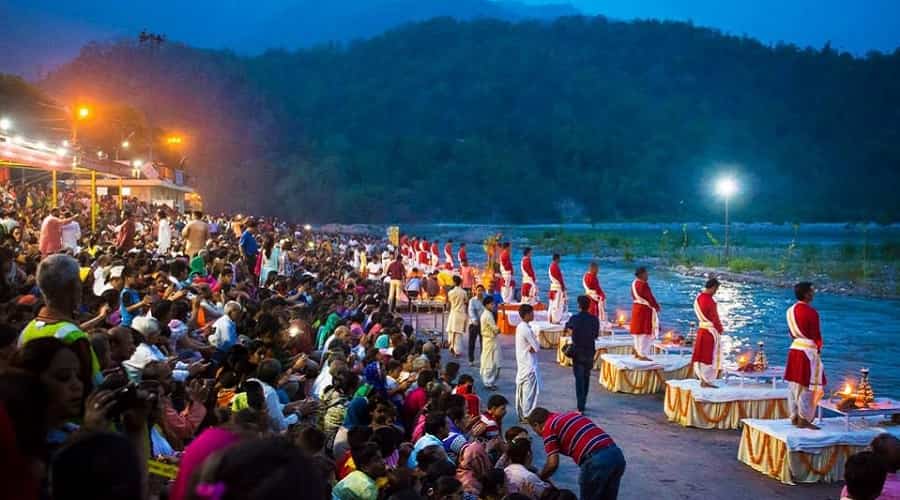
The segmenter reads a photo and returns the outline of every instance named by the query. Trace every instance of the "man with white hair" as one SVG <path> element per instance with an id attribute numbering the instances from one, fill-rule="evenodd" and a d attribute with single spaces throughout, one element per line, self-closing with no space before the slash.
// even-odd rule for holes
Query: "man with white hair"
<path id="1" fill-rule="evenodd" d="M 230 301 L 225 304 L 224 313 L 213 325 L 213 332 L 208 338 L 210 344 L 216 348 L 213 359 L 220 362 L 225 356 L 232 346 L 238 342 L 238 336 L 236 323 L 240 318 L 243 311 L 242 306 L 237 301 Z"/>
<path id="2" fill-rule="evenodd" d="M 90 366 L 90 374 L 96 384 L 100 379 L 100 364 L 91 347 L 88 336 L 81 330 L 72 314 L 78 308 L 82 295 L 79 264 L 74 258 L 61 254 L 54 254 L 41 261 L 37 269 L 36 280 L 45 302 L 38 314 L 23 330 L 18 341 L 20 347 L 32 340 L 45 337 L 54 337 L 73 347 L 78 353 L 84 367 Z"/>
<path id="3" fill-rule="evenodd" d="M 149 316 L 139 316 L 134 318 L 131 328 L 141 334 L 142 340 L 130 358 L 121 363 L 131 381 L 140 382 L 142 370 L 151 362 L 166 362 L 168 358 L 157 346 L 161 332 L 161 326 L 158 320 Z M 171 376 L 177 381 L 184 382 L 189 376 L 201 373 L 208 365 L 201 361 L 190 365 L 183 362 L 177 362 Z"/>

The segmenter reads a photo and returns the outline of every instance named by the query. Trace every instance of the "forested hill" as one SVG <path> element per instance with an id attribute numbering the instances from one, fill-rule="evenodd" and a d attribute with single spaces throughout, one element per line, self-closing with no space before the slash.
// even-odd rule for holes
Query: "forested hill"
<path id="1" fill-rule="evenodd" d="M 155 50 L 127 44 L 87 47 L 79 58 L 50 76 L 42 85 L 56 95 L 86 94 L 126 100 L 145 109 L 154 121 L 176 121 L 195 135 L 198 146 L 191 163 L 202 181 L 200 187 L 214 208 L 229 207 L 346 222 L 467 221 L 552 222 L 563 220 L 720 220 L 721 208 L 712 191 L 713 176 L 728 171 L 739 177 L 743 192 L 732 201 L 732 214 L 739 220 L 800 221 L 899 220 L 900 197 L 896 196 L 900 163 L 900 51 L 858 59 L 826 48 L 819 50 L 764 46 L 752 39 L 730 37 L 682 23 L 612 22 L 602 18 L 568 17 L 552 23 L 434 20 L 405 26 L 366 41 L 294 52 L 272 51 L 253 59 L 169 44 Z"/>

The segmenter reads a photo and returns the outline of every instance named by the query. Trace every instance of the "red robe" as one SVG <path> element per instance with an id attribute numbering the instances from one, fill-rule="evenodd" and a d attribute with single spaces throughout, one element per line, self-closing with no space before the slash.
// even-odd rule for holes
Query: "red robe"
<path id="1" fill-rule="evenodd" d="M 561 270 L 558 262 L 552 261 L 549 267 L 549 274 L 551 278 L 551 288 L 549 292 L 549 299 L 554 300 L 556 296 L 556 290 L 553 289 L 553 282 L 554 280 L 560 284 L 562 292 L 566 290 L 565 284 Z"/>
<path id="2" fill-rule="evenodd" d="M 467 253 L 466 248 L 461 246 L 458 251 L 457 256 L 457 258 L 460 263 L 461 266 L 463 262 L 468 262 Z"/>
<path id="3" fill-rule="evenodd" d="M 650 307 L 637 303 L 633 303 L 630 329 L 630 334 L 652 334 L 653 328 L 653 314 L 651 308 L 659 311 L 660 308 L 653 295 L 648 283 L 644 281 L 636 279 L 634 287 L 639 295 L 650 304 Z"/>
<path id="4" fill-rule="evenodd" d="M 454 266 L 452 258 L 452 244 L 448 242 L 444 245 L 445 268 L 448 270 L 453 270 Z"/>
<path id="5" fill-rule="evenodd" d="M 802 301 L 796 304 L 793 309 L 794 319 L 804 337 L 814 342 L 820 354 L 823 344 L 820 328 L 819 315 L 813 307 Z M 801 349 L 789 349 L 784 378 L 787 381 L 795 382 L 806 387 L 810 385 L 812 366 L 808 357 Z M 823 372 L 822 379 L 822 386 L 827 383 Z"/>
<path id="6" fill-rule="evenodd" d="M 511 253 L 508 248 L 501 251 L 500 258 L 501 272 L 513 273 L 513 268 L 511 260 Z"/>
<path id="7" fill-rule="evenodd" d="M 430 252 L 431 253 L 430 258 L 433 263 L 438 263 L 439 261 L 439 250 L 438 243 L 439 242 L 435 241 L 431 243 Z"/>
<path id="8" fill-rule="evenodd" d="M 530 296 L 533 285 L 526 280 L 525 277 L 530 277 L 531 282 L 536 283 L 536 275 L 533 268 L 530 255 L 528 256 L 524 256 L 521 261 L 520 266 L 523 277 L 523 281 L 521 291 L 521 296 L 526 297 Z"/>
<path id="9" fill-rule="evenodd" d="M 424 265 L 429 265 L 429 258 L 427 249 L 429 245 L 427 241 L 421 241 L 419 245 L 418 256 L 418 260 L 419 264 Z"/>
<path id="10" fill-rule="evenodd" d="M 713 333 L 704 328 L 698 328 L 696 339 L 693 349 L 691 362 L 698 362 L 710 365 L 714 364 L 715 340 Z M 717 312 L 717 304 L 711 294 L 701 292 L 697 297 L 697 301 L 700 309 L 706 319 L 713 324 L 717 332 L 720 334 L 724 331 Z"/>
<path id="11" fill-rule="evenodd" d="M 591 299 L 590 304 L 589 313 L 599 318 L 599 302 L 592 299 L 591 294 L 587 294 L 588 290 L 593 291 L 596 296 L 605 301 L 605 294 L 602 289 L 596 274 L 595 273 L 587 272 L 583 277 L 583 287 L 585 288 L 586 294 Z"/>

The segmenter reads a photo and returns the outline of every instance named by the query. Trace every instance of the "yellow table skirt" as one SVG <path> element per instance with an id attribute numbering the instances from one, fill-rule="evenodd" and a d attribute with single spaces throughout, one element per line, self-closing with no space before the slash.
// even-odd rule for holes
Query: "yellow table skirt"
<path id="1" fill-rule="evenodd" d="M 693 397 L 692 392 L 681 388 L 666 384 L 664 403 L 664 411 L 669 421 L 675 422 L 683 426 L 705 429 L 740 429 L 741 420 L 745 418 L 770 419 L 781 419 L 789 417 L 786 399 L 748 400 L 733 401 L 718 403 L 696 401 Z"/>
<path id="2" fill-rule="evenodd" d="M 669 372 L 664 372 L 660 369 L 654 370 L 621 370 L 604 361 L 601 365 L 600 374 L 600 382 L 608 391 L 635 394 L 651 394 L 663 392 L 666 380 L 689 378 L 693 376 L 692 367 L 690 363 L 682 368 Z"/>
<path id="3" fill-rule="evenodd" d="M 743 429 L 738 452 L 738 460 L 767 476 L 777 479 L 786 484 L 823 482 L 830 483 L 843 480 L 845 462 L 849 456 L 865 449 L 865 447 L 838 445 L 824 448 L 817 455 L 798 451 L 788 453 L 786 443 L 755 428 L 745 425 Z"/>
<path id="4" fill-rule="evenodd" d="M 602 354 L 630 354 L 633 352 L 633 348 L 631 345 L 625 346 L 597 349 L 595 352 L 593 369 L 600 370 L 602 362 L 601 357 Z M 565 337 L 561 337 L 557 347 L 557 362 L 560 366 L 567 367 L 572 367 L 572 359 L 567 357 L 563 352 L 563 347 L 565 344 Z"/>

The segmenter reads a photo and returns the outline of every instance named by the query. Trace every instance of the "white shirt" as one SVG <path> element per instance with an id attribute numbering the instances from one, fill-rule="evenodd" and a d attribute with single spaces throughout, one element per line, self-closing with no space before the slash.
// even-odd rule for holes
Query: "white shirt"
<path id="1" fill-rule="evenodd" d="M 252 378 L 247 381 L 256 381 L 263 387 L 266 406 L 272 430 L 279 433 L 286 431 L 289 426 L 298 423 L 298 417 L 295 413 L 285 417 L 283 410 L 284 406 L 280 403 L 278 396 L 274 388 L 256 378 Z"/>
<path id="2" fill-rule="evenodd" d="M 516 378 L 518 383 L 526 379 L 533 373 L 537 374 L 538 368 L 538 352 L 540 349 L 540 344 L 529 324 L 522 320 L 516 327 L 515 340 L 517 368 L 517 374 Z"/>
<path id="3" fill-rule="evenodd" d="M 168 219 L 160 219 L 159 224 L 157 244 L 158 250 L 161 255 L 167 254 L 171 245 L 171 226 Z"/>
<path id="4" fill-rule="evenodd" d="M 64 249 L 78 250 L 78 241 L 81 237 L 81 228 L 77 221 L 72 221 L 62 226 L 61 231 L 61 241 Z"/>
<path id="5" fill-rule="evenodd" d="M 233 320 L 227 315 L 223 315 L 215 321 L 213 328 L 213 332 L 208 338 L 210 344 L 214 346 L 220 351 L 228 351 L 238 340 L 238 336 L 236 326 Z"/>
<path id="6" fill-rule="evenodd" d="M 156 346 L 145 343 L 141 343 L 137 347 L 131 358 L 121 363 L 131 381 L 139 381 L 141 377 L 141 373 L 148 363 L 155 361 L 160 362 L 164 362 L 168 359 Z M 189 377 L 188 365 L 179 361 L 172 373 L 174 379 L 179 382 L 183 382 Z"/>

